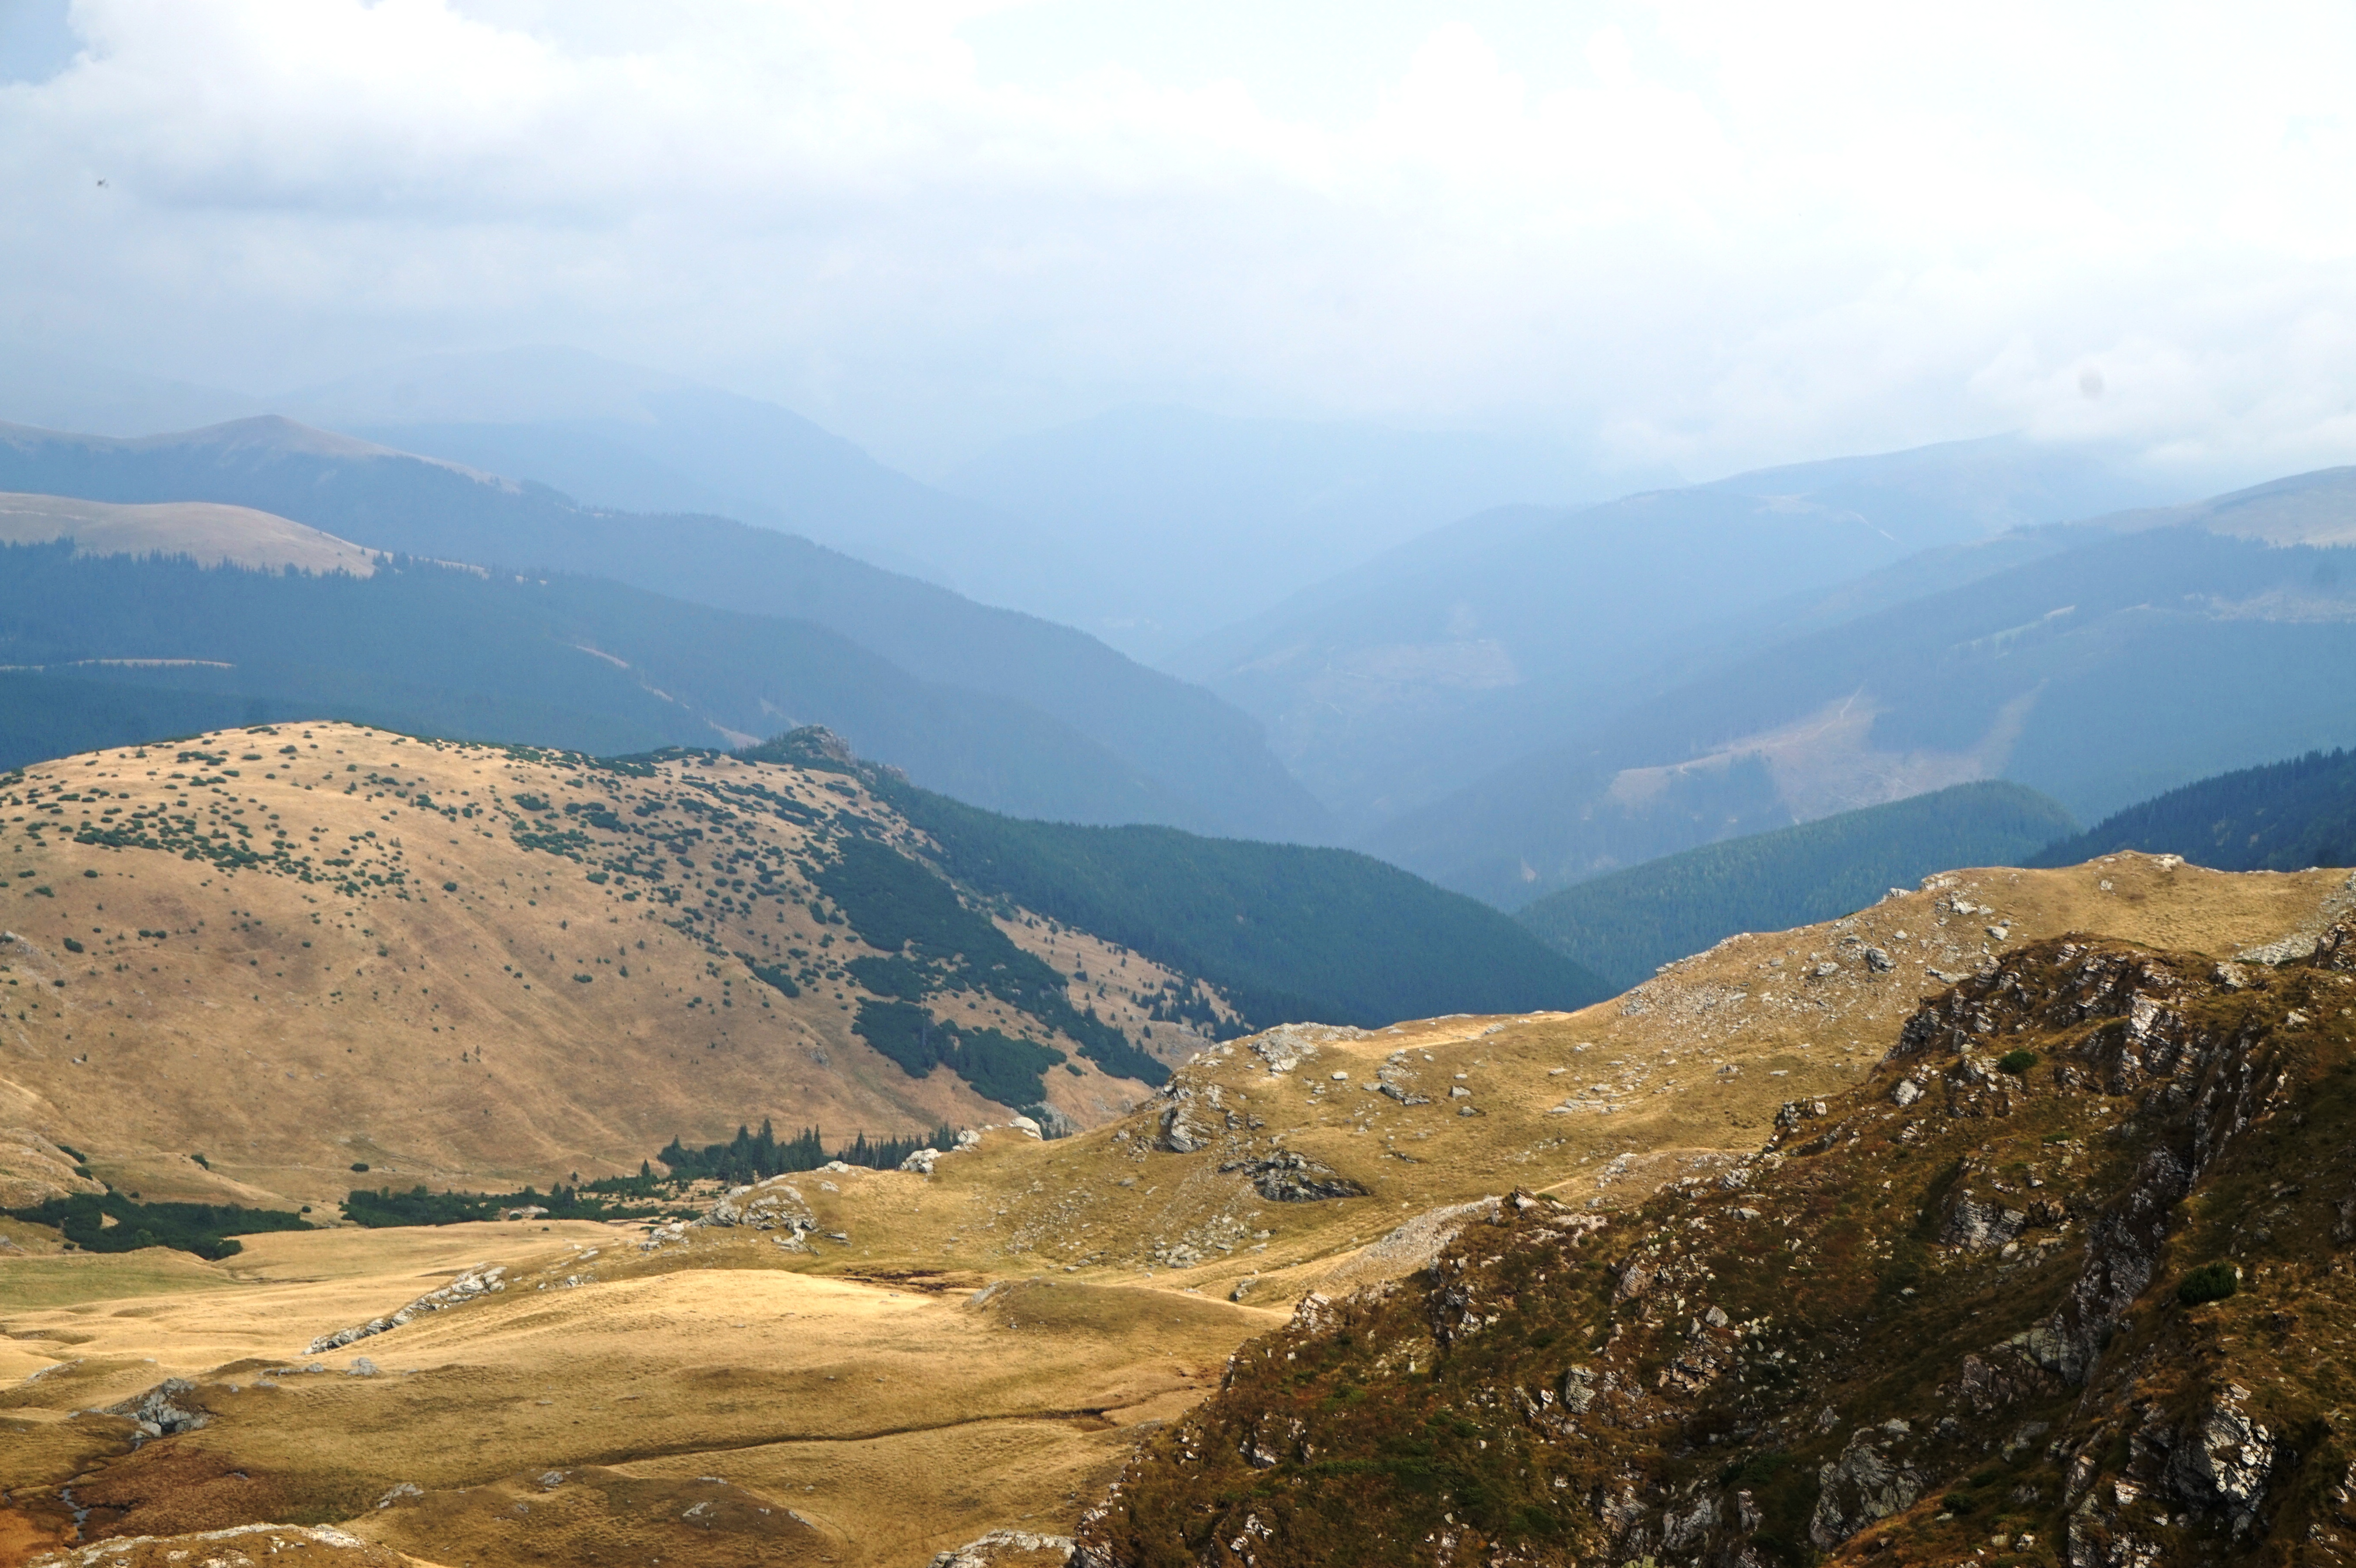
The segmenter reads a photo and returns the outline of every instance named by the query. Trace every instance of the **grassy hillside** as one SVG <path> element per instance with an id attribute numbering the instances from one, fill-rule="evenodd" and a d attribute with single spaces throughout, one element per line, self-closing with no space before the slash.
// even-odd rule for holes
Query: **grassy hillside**
<path id="1" fill-rule="evenodd" d="M 905 1568 L 998 1529 L 1071 1535 L 1143 1445 L 1122 1498 L 1160 1514 L 1153 1540 L 1251 1510 L 1284 1526 L 1250 1539 L 1258 1562 L 1390 1562 L 1394 1546 L 1495 1524 L 1502 1501 L 1585 1531 L 1600 1499 L 1652 1539 L 1581 1545 L 1579 1562 L 1656 1557 L 1663 1507 L 1702 1493 L 1736 1562 L 1740 1493 L 1784 1529 L 1795 1497 L 1859 1434 L 1925 1461 L 1912 1513 L 1887 1522 L 1928 1532 L 1876 1563 L 1971 1561 L 1954 1525 L 2059 1538 L 2056 1477 L 2072 1453 L 2149 1466 L 2167 1451 L 2069 1426 L 2058 1462 L 2045 1440 L 1987 1453 L 1988 1433 L 2082 1421 L 2076 1389 L 2055 1391 L 2019 1364 L 2004 1337 L 2052 1305 L 2125 1230 L 2099 1206 L 2121 1170 L 2181 1171 L 2200 1078 L 2195 1053 L 2099 1052 L 2127 1037 L 2113 1018 L 2135 988 L 2083 982 L 2049 959 L 2166 933 L 2185 962 L 2150 1033 L 2176 1040 L 2179 1016 L 2211 1042 L 2252 1038 L 2217 1010 L 2297 1006 L 2336 1049 L 2346 1028 L 2292 973 L 2249 965 L 2223 997 L 2206 976 L 2244 947 L 2313 926 L 2346 874 L 2240 877 L 2122 856 L 2117 864 L 1965 878 L 1886 901 L 1854 921 L 1741 940 L 1651 980 L 1634 996 L 1564 1017 L 1439 1019 L 1310 1040 L 1297 1033 L 1208 1050 L 1181 1069 L 1170 1093 L 1109 1124 L 1047 1143 L 1005 1129 L 939 1161 L 930 1178 L 888 1169 L 792 1175 L 680 1231 L 566 1221 L 252 1234 L 225 1264 L 179 1254 L 60 1253 L 8 1221 L 0 1527 L 43 1543 L 332 1520 L 360 1539 L 477 1568 L 661 1560 L 676 1568 L 832 1561 L 844 1568 Z M 2225 1367 L 2269 1433 L 2324 1432 L 2266 1353 L 2286 1340 L 2322 1365 L 2315 1325 L 2345 1314 L 2335 1296 L 2309 1312 L 2276 1249 L 2308 1246 L 2347 1184 L 2244 1163 L 2293 1111 L 2312 1122 L 2342 1115 L 2329 1076 L 2222 1140 L 2217 1200 L 2136 1204 L 2198 1243 L 2154 1273 L 2121 1336 L 2173 1333 L 2184 1271 L 2244 1247 Z M 1933 972 L 1987 964 L 1968 999 L 2001 1020 L 2009 1049 L 2026 1039 L 2046 1061 L 2012 1074 L 1983 1050 L 1878 1065 L 1940 987 Z M 2175 1342 L 2115 1339 L 2100 1361 L 2165 1422 L 2196 1410 L 2152 1378 L 2219 1364 Z M 103 1412 L 177 1375 L 203 1424 L 138 1445 L 133 1424 Z M 1647 1403 L 1624 1424 L 1539 1444 L 1592 1372 L 1594 1398 Z M 1788 947 L 1885 946 L 1889 973 L 1774 965 Z M 1977 1213 L 1993 1226 L 2034 1219 L 2012 1255 L 1947 1244 L 1943 1228 Z M 799 775 L 793 794 L 885 819 L 854 776 Z M 1371 1531 L 1312 1534 L 1300 1499 L 1363 1498 Z M 2057 989 L 2076 1012 L 2060 1036 L 2011 1034 Z M 1170 1439 L 1197 1411 L 1221 1431 L 1173 1472 Z M 250 1083 L 298 1123 L 319 1104 L 294 1081 Z M 1061 1562 L 1014 1541 L 972 1559 L 1012 1568 Z M 154 1178 L 77 1143 L 119 1185 L 159 1195 Z M 1561 1235 L 1604 1223 L 1524 1272 L 1533 1230 Z M 1277 1198 L 1287 1181 L 1340 1179 L 1359 1196 Z M 1382 1331 L 1314 1339 L 1337 1313 L 1380 1315 Z M 693 776 L 729 783 L 780 773 L 697 758 Z M 312 1352 L 313 1339 L 377 1320 L 387 1331 Z M 160 1563 L 217 1542 L 167 1539 L 135 1549 Z M 1271 1393 L 1277 1417 L 1247 1433 L 1226 1424 Z M 1926 1092 L 1901 1111 L 1887 1096 L 1912 1068 Z M 390 1317 L 430 1291 L 448 1308 Z"/>
<path id="2" fill-rule="evenodd" d="M 1141 992 L 1194 988 L 1196 981 L 1070 930 L 1001 901 L 965 900 L 906 849 L 916 835 L 856 779 L 693 752 L 603 763 L 575 753 L 423 740 L 337 723 L 236 729 L 171 745 L 97 752 L 0 775 L 0 1102 L 127 1190 L 155 1200 L 315 1206 L 325 1213 L 354 1186 L 509 1190 L 634 1171 L 677 1138 L 698 1148 L 747 1123 L 819 1128 L 828 1146 L 992 1122 L 1041 1102 L 1084 1126 L 1119 1114 L 1213 1032 L 1159 1019 L 1074 977 L 1125 965 Z M 926 1055 L 913 1059 L 874 1019 L 920 1018 Z"/>
<path id="3" fill-rule="evenodd" d="M 2351 1459 L 2338 1330 L 2356 1306 L 2338 1198 L 2356 1176 L 2356 1035 L 2343 1011 L 2348 962 L 2219 974 L 2211 957 L 2077 936 L 2014 952 L 1918 1009 L 1855 1091 L 1787 1104 L 1764 1145 L 1714 1170 L 1697 1161 L 1622 1217 L 1521 1190 L 1392 1290 L 1317 1301 L 1231 1360 L 1218 1392 L 1151 1435 L 1078 1532 L 1087 1563 L 1129 1568 L 1248 1561 L 1260 1568 L 1457 1563 L 1733 1564 L 2202 1564 L 2346 1562 L 2337 1496 Z"/>
<path id="4" fill-rule="evenodd" d="M 944 868 L 961 881 L 1094 933 L 1215 985 L 1250 1028 L 1304 1019 L 1371 1026 L 1403 1018 L 1577 1008 L 1603 998 L 1614 988 L 1578 964 L 1564 960 L 1494 910 L 1355 851 L 1204 837 L 1158 827 L 1096 827 L 1009 818 L 888 779 L 873 781 L 878 792 L 940 846 Z M 1187 998 L 1169 997 L 1156 1016 L 1184 1017 Z"/>
<path id="5" fill-rule="evenodd" d="M 1528 905 L 1517 915 L 1523 924 L 1568 955 L 1621 987 L 1634 986 L 1662 964 L 1704 950 L 1738 931 L 1774 932 L 1833 918 L 1872 903 L 1891 887 L 1912 887 L 1925 875 L 1955 867 L 2013 864 L 2075 826 L 2061 805 L 2021 785 L 1985 781 L 1686 851 L 1572 886 Z"/>
<path id="6" fill-rule="evenodd" d="M 868 565 L 796 536 L 718 517 L 639 515 L 585 508 L 546 486 L 511 483 L 275 419 L 253 419 L 199 432 L 125 441 L 0 426 L 0 488 L 118 502 L 216 501 L 262 509 L 378 550 L 534 571 L 591 574 L 692 603 L 745 614 L 793 617 L 825 627 L 921 681 L 978 692 L 999 705 L 1020 705 L 1079 732 L 1153 785 L 1128 810 L 1087 820 L 1150 821 L 1272 837 L 1315 837 L 1326 830 L 1325 814 L 1268 749 L 1257 722 L 1206 691 L 1139 665 L 1082 633 L 1032 616 L 978 604 L 939 586 Z M 992 803 L 1043 815 L 1070 812 L 1052 797 L 991 796 Z M 869 753 L 901 761 L 890 749 L 861 738 Z M 774 732 L 776 716 L 750 731 Z"/>
<path id="7" fill-rule="evenodd" d="M 2177 854 L 2201 866 L 2232 870 L 2286 870 L 2356 864 L 2356 752 L 2336 750 L 2220 775 L 2176 789 L 2114 815 L 2086 832 L 2061 839 L 2025 864 L 2066 866 L 2124 849 Z"/>
<path id="8" fill-rule="evenodd" d="M 519 577 L 420 561 L 392 562 L 365 578 L 198 567 L 187 560 L 80 556 L 60 544 L 0 547 L 0 663 L 19 667 L 7 697 L 14 721 L 0 737 L 0 766 L 195 731 L 230 720 L 332 716 L 398 730 L 615 754 L 671 744 L 720 745 L 775 731 L 780 719 L 823 721 L 932 786 L 988 805 L 1101 820 L 1137 820 L 1182 810 L 1185 804 L 1099 744 L 1026 703 L 922 681 L 867 649 L 813 622 L 719 612 L 590 577 Z M 100 731 L 79 699 L 83 684 L 105 679 L 142 689 L 107 706 L 127 727 Z M 187 693 L 184 720 L 158 692 Z"/>
<path id="9" fill-rule="evenodd" d="M 2326 914 L 2348 873 L 2241 877 L 2127 856 L 2106 867 L 1965 877 L 1825 928 L 1738 941 L 1580 1015 L 1438 1019 L 1371 1033 L 1219 1044 L 1182 1067 L 1166 1099 L 1052 1143 L 998 1129 L 933 1169 L 794 1174 L 713 1224 L 653 1232 L 573 1221 L 258 1233 L 225 1265 L 164 1252 L 64 1256 L 22 1223 L 0 1276 L 10 1444 L 0 1444 L 0 1523 L 27 1542 L 214 1531 L 263 1519 L 315 1519 L 439 1563 L 497 1568 L 659 1558 L 676 1568 L 814 1563 L 904 1568 L 999 1528 L 1067 1536 L 1145 1443 L 1137 1502 L 1169 1503 L 1166 1437 L 1205 1399 L 1214 1423 L 1267 1390 L 1262 1352 L 1312 1289 L 1299 1331 L 1343 1311 L 1419 1309 L 1377 1334 L 1298 1355 L 1293 1409 L 1255 1435 L 1276 1464 L 1236 1483 L 1274 1520 L 1310 1487 L 1402 1525 L 1402 1490 L 1435 1474 L 1408 1445 L 1436 1443 L 1455 1494 L 1391 1544 L 1496 1518 L 1496 1501 L 1529 1498 L 1526 1401 L 1560 1417 L 1567 1365 L 1611 1374 L 1597 1399 L 1644 1391 L 1643 1419 L 1580 1434 L 1650 1485 L 1658 1461 L 1712 1484 L 1735 1459 L 1758 1465 L 1739 1486 L 1773 1517 L 1854 1435 L 1901 1419 L 1941 1457 L 1970 1452 L 1965 1486 L 1926 1488 L 1913 1527 L 1963 1492 L 1982 1541 L 2015 1506 L 1980 1470 L 2042 1465 L 2042 1440 L 2000 1461 L 1980 1444 L 2051 1413 L 2043 1384 L 1959 1382 L 2013 1364 L 2002 1338 L 2116 1225 L 2097 1211 L 2021 1232 L 2016 1258 L 1910 1235 L 1924 1208 L 1954 1199 L 1961 1157 L 1991 1220 L 2077 1194 L 2176 1135 L 2192 1111 L 2099 1093 L 2115 1056 L 2064 1086 L 2062 1050 L 2001 1091 L 1976 1047 L 1901 1115 L 1882 1071 L 1861 1138 L 1814 1155 L 1830 1112 L 1939 989 L 1931 967 L 2004 966 L 1976 996 L 2008 1025 L 2029 1002 L 2002 983 L 2072 986 L 2020 955 L 2077 932 L 2196 948 L 2156 1034 L 2223 959 Z M 2308 1179 L 2305 1200 L 2274 1179 L 2213 1206 L 2252 1224 L 2244 1355 L 2336 1318 L 2287 1303 L 2259 1231 L 2296 1243 L 2344 1189 Z M 1595 1248 L 1656 1248 L 1681 1274 L 1582 1324 L 1558 1306 L 1617 1282 L 1594 1272 Z M 1567 1217 L 1608 1227 L 1499 1300 L 1488 1285 L 1521 1228 Z M 258 1137 L 281 1137 L 324 1102 L 272 1066 L 252 1080 Z M 138 1446 L 132 1421 L 102 1412 L 180 1376 L 175 1406 L 210 1420 Z M 1888 947 L 1893 973 L 1771 965 L 1789 944 L 1829 950 L 1854 937 Z M 1794 1420 L 1687 1423 L 1697 1376 L 1726 1394 L 1783 1403 Z M 1934 1431 L 1938 1385 L 2022 1396 L 2029 1409 Z M 1251 1541 L 1258 1561 L 1393 1561 L 1317 1534 Z M 1730 1328 L 1793 1333 L 1860 1302 L 1837 1339 L 1773 1340 L 1730 1371 Z M 889 809 L 840 773 L 796 777 L 794 795 L 885 820 Z M 1865 1157 L 1879 1167 L 1850 1211 L 1790 1187 Z M 1432 1429 L 1412 1405 L 1370 1463 L 1365 1418 L 1427 1394 L 1452 1405 Z M 1709 1206 L 1708 1230 L 1631 1213 L 1663 1184 Z M 104 1178 L 158 1200 L 158 1176 L 71 1138 Z M 2179 1273 L 2163 1268 L 2126 1333 L 2167 1324 Z M 1612 1492 L 1547 1486 L 1542 1511 L 1575 1524 Z M 1004 1541 L 972 1556 L 1000 1568 L 1064 1561 Z M 783 773 L 698 757 L 691 773 L 720 784 Z M 1953 1534 L 1876 1561 L 1971 1561 Z M 2247 999 L 2273 1007 L 2289 973 L 2249 965 Z M 1348 1179 L 1363 1196 L 1274 1196 L 1304 1178 Z M 1794 1099 L 1786 1162 L 1751 1159 Z M 1467 1280 L 1499 1323 L 1456 1333 Z M 2148 1402 L 2150 1360 L 2103 1356 Z M 376 1321 L 385 1334 L 314 1352 L 314 1338 Z M 157 1563 L 224 1546 L 168 1539 L 141 1548 Z M 576 1077 L 600 1072 L 601 1040 L 575 1032 Z M 1578 1555 L 1620 1564 L 1657 1552 L 1618 1541 Z M 1213 1508 L 1237 1470 L 1206 1445 Z M 1679 1489 L 1636 1491 L 1645 1531 Z M 2297 1083 L 2302 1117 L 2340 1114 Z M 1885 1365 L 1904 1375 L 1895 1400 L 1872 1386 Z M 454 1288 L 504 1265 L 503 1290 Z M 1719 1527 L 1743 1520 L 1738 1498 L 1717 1498 Z M 428 1292 L 453 1305 L 391 1319 Z M 670 1093 L 659 1056 L 639 1093 Z M 1917 1378 L 1902 1347 L 1940 1351 Z M 790 1047 L 763 1067 L 803 1072 Z M 2065 1502 L 2045 1470 L 2038 1503 Z M 2012 938 L 1986 937 L 1993 905 Z"/>

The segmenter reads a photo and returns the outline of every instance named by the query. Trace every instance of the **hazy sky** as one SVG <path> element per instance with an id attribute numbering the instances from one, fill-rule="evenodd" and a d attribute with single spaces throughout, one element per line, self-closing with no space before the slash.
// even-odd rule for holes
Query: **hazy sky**
<path id="1" fill-rule="evenodd" d="M 1368 0 L 798 4 L 779 0 L 0 0 L 0 352 L 22 347 L 262 392 L 433 349 L 565 343 L 777 399 L 894 458 L 927 466 L 991 437 L 1143 399 L 1256 412 L 1559 433 L 1612 464 L 1704 473 L 2018 428 L 2285 468 L 2356 458 L 2356 12 L 2344 4 L 1763 5 L 1754 0 L 1424 5 Z"/>

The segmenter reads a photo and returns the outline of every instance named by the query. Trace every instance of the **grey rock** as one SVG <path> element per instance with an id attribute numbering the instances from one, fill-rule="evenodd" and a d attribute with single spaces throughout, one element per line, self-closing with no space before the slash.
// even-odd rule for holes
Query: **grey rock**
<path id="1" fill-rule="evenodd" d="M 1853 1434 L 1839 1458 L 1820 1467 L 1820 1494 L 1809 1528 L 1812 1541 L 1822 1551 L 1831 1551 L 1869 1524 L 1912 1507 L 1922 1493 L 1922 1477 L 1911 1467 L 1884 1450 L 1896 1435 L 1884 1427 L 1861 1429 Z"/>
<path id="2" fill-rule="evenodd" d="M 1360 1184 L 1297 1152 L 1287 1151 L 1263 1158 L 1228 1162 L 1220 1168 L 1223 1172 L 1246 1172 L 1257 1190 L 1269 1200 L 1283 1202 L 1313 1201 L 1365 1195 L 1366 1189 Z"/>
<path id="3" fill-rule="evenodd" d="M 2232 1385 L 2190 1421 L 2172 1446 L 2165 1477 L 2175 1494 L 2197 1507 L 2224 1510 L 2236 1535 L 2246 1533 L 2256 1521 L 2276 1457 L 2276 1443 L 2267 1428 L 2253 1421 L 2240 1404 L 2247 1392 Z"/>
<path id="4" fill-rule="evenodd" d="M 425 1315 L 448 1309 L 505 1290 L 507 1271 L 504 1265 L 480 1265 L 459 1275 L 448 1285 L 426 1293 L 389 1316 L 319 1337 L 309 1343 L 306 1353 L 316 1356 L 391 1330 Z"/>
<path id="5" fill-rule="evenodd" d="M 140 1435 L 134 1439 L 134 1446 L 153 1437 L 201 1428 L 209 1423 L 209 1415 L 195 1405 L 196 1384 L 185 1379 L 170 1378 L 128 1401 L 108 1407 L 105 1413 L 130 1417 L 140 1427 Z"/>
<path id="6" fill-rule="evenodd" d="M 1059 1553 L 1062 1561 L 1069 1563 L 1076 1549 L 1072 1538 L 1010 1530 L 996 1530 L 960 1547 L 937 1554 L 931 1561 L 928 1568 L 991 1568 L 1007 1556 L 1029 1557 L 1041 1552 Z"/>

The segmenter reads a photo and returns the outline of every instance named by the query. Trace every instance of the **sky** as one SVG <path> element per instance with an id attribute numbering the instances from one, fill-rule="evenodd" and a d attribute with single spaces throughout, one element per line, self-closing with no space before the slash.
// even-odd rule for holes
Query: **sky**
<path id="1" fill-rule="evenodd" d="M 2257 473 L 2356 460 L 2356 12 L 2343 4 L 1889 5 L 1685 0 L 1472 4 L 924 0 L 0 0 L 0 355 L 51 355 L 266 395 L 420 353 L 557 343 L 777 400 L 922 473 L 999 439 L 1131 402 L 1540 436 L 1575 445 L 1600 469 L 1687 475 L 2012 431 Z"/>

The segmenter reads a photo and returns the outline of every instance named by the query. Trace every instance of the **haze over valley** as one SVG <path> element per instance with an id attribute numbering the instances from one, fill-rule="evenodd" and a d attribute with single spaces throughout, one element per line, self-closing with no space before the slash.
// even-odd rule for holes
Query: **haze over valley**
<path id="1" fill-rule="evenodd" d="M 0 1568 L 838 1563 L 888 1568 L 1284 1568 L 1297 1564 L 2115 1568 L 2356 1561 L 2342 1347 L 2356 1179 L 2356 358 L 2350 19 L 2327 6 L 2248 16 L 1577 5 L 537 5 L 498 0 L 31 0 L 1 8 L 0 770 Z"/>

